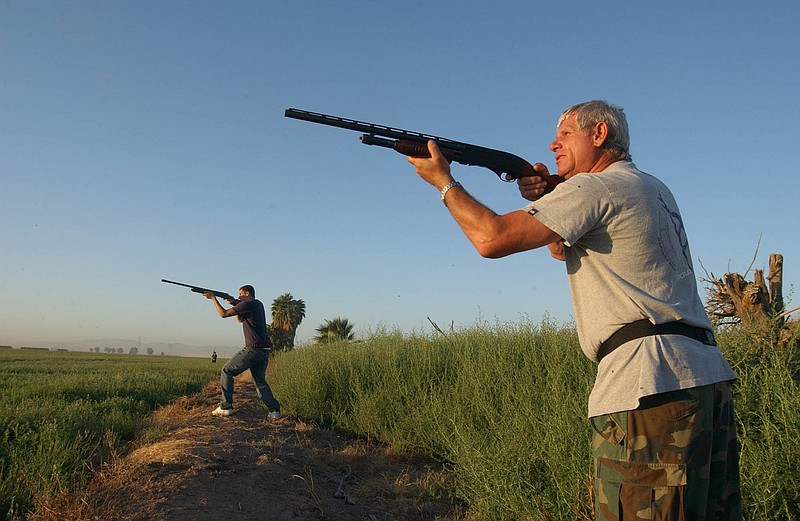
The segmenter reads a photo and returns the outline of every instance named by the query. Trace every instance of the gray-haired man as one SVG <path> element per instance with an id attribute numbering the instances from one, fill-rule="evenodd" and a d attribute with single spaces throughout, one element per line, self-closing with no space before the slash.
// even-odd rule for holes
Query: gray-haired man
<path id="1" fill-rule="evenodd" d="M 520 210 L 499 215 L 476 200 L 452 177 L 450 166 L 433 141 L 429 143 L 430 158 L 409 158 L 420 177 L 435 187 L 460 228 L 483 257 L 495 258 L 546 246 L 554 258 L 565 261 L 580 342 L 584 355 L 599 364 L 595 384 L 589 399 L 588 413 L 592 427 L 595 462 L 595 508 L 598 520 L 643 519 L 741 519 L 738 455 L 731 387 L 735 375 L 715 345 L 711 326 L 699 297 L 686 234 L 678 207 L 669 189 L 656 178 L 639 170 L 631 161 L 627 122 L 622 108 L 597 100 L 574 105 L 561 114 L 550 150 L 554 152 L 559 175 L 565 179 L 552 192 L 542 196 L 546 184 L 539 176 L 518 179 L 521 195 L 532 202 Z M 550 175 L 544 164 L 538 163 L 533 167 L 541 176 Z"/>

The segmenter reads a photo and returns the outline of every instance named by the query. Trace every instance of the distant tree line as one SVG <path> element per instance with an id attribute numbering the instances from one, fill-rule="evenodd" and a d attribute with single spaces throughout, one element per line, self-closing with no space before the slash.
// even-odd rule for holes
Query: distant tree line
<path id="1" fill-rule="evenodd" d="M 124 348 L 103 347 L 102 352 L 109 354 L 124 354 Z M 135 355 L 139 354 L 139 347 L 130 347 L 128 353 L 128 354 Z M 94 348 L 89 348 L 89 352 L 100 353 L 102 349 L 98 346 L 92 347 Z M 148 347 L 146 350 L 146 354 L 150 355 L 154 354 L 153 348 Z M 161 354 L 164 355 L 163 351 Z"/>

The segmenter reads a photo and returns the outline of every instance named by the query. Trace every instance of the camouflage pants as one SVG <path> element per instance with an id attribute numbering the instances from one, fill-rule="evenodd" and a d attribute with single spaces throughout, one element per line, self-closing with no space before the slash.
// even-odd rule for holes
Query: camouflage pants
<path id="1" fill-rule="evenodd" d="M 719 520 L 742 520 L 737 443 L 730 381 L 716 384 L 655 395 L 641 399 L 639 407 L 635 410 L 590 418 L 593 430 L 592 442 L 595 462 L 595 503 L 596 519 L 602 521 L 668 520 L 672 521 Z"/>

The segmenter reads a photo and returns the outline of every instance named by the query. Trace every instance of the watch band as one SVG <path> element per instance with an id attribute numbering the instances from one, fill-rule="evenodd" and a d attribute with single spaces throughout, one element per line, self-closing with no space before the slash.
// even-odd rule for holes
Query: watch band
<path id="1" fill-rule="evenodd" d="M 443 203 L 445 202 L 445 197 L 448 191 L 452 188 L 456 187 L 460 187 L 462 186 L 459 182 L 455 181 L 452 181 L 443 187 L 440 193 L 440 197 Z"/>

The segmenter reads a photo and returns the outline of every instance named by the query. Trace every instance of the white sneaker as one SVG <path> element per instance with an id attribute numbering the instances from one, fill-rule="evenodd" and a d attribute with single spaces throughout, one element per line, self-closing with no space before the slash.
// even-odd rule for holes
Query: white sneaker
<path id="1" fill-rule="evenodd" d="M 271 420 L 276 420 L 280 418 L 281 416 L 280 412 L 278 411 L 273 411 L 268 414 L 268 418 Z"/>
<path id="2" fill-rule="evenodd" d="M 211 414 L 215 416 L 230 416 L 234 412 L 232 408 L 230 409 L 224 409 L 219 406 L 217 408 L 213 410 Z"/>

